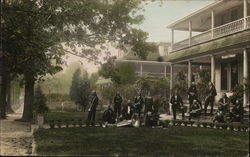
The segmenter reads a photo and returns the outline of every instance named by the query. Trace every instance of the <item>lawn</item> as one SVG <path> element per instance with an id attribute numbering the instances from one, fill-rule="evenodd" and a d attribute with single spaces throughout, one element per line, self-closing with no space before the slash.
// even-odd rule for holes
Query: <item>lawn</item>
<path id="1" fill-rule="evenodd" d="M 37 147 L 36 146 L 37 155 L 111 155 L 134 156 L 144 155 L 153 156 L 205 156 L 246 156 L 248 152 L 249 140 L 248 142 L 249 135 L 245 132 L 239 132 L 223 130 L 219 130 L 206 128 L 180 127 L 172 127 L 167 129 L 157 128 L 147 128 L 143 127 L 139 128 L 112 128 L 90 127 L 83 128 L 73 128 L 51 129 L 39 129 L 34 135 Z"/>

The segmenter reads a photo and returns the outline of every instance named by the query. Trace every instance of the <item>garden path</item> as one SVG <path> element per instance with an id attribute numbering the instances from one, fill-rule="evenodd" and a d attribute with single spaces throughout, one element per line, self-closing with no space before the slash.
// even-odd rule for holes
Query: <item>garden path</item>
<path id="1" fill-rule="evenodd" d="M 7 119 L 3 120 L 0 120 L 0 156 L 12 155 L 17 156 L 32 155 L 32 144 L 33 138 L 31 130 L 31 124 L 29 123 L 24 122 L 14 121 L 16 119 L 20 119 L 22 115 L 23 105 L 21 105 L 21 107 L 14 112 L 16 113 L 10 114 L 9 113 Z"/>

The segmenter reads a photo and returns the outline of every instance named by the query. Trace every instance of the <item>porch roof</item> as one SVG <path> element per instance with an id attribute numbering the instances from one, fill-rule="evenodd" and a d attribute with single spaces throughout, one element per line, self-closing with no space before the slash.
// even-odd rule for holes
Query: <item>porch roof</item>
<path id="1" fill-rule="evenodd" d="M 216 1 L 211 4 L 192 13 L 183 18 L 182 18 L 171 24 L 166 27 L 172 29 L 177 30 L 188 31 L 189 29 L 189 21 L 192 21 L 192 31 L 196 31 L 200 32 L 205 31 L 211 29 L 211 11 L 214 10 L 215 14 L 218 14 L 224 11 L 239 5 L 243 3 L 243 1 L 241 0 L 229 0 L 231 1 L 225 0 L 218 0 L 220 1 Z"/>
<path id="2" fill-rule="evenodd" d="M 216 39 L 202 44 L 196 45 L 193 46 L 188 48 L 171 53 L 170 54 L 167 59 L 167 61 L 172 62 L 179 62 L 195 58 L 200 57 L 207 56 L 209 55 L 227 51 L 234 49 L 248 47 L 250 47 L 250 30 L 245 30 L 247 31 L 244 31 L 227 36 Z"/>

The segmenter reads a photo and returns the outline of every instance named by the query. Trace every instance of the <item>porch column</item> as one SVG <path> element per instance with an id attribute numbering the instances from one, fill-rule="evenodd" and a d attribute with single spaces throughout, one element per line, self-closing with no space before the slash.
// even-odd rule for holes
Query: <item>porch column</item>
<path id="1" fill-rule="evenodd" d="M 172 36 L 171 45 L 171 49 L 173 52 L 174 39 L 174 29 L 171 29 Z"/>
<path id="2" fill-rule="evenodd" d="M 189 21 L 189 46 L 191 46 L 191 42 L 192 34 L 192 21 Z"/>
<path id="3" fill-rule="evenodd" d="M 188 62 L 188 87 L 192 86 L 191 85 L 192 79 L 192 64 L 190 60 Z"/>
<path id="4" fill-rule="evenodd" d="M 213 39 L 214 35 L 214 10 L 212 10 L 211 13 L 211 36 Z"/>
<path id="5" fill-rule="evenodd" d="M 247 11 L 247 0 L 244 0 L 243 9 L 244 25 L 244 29 L 246 29 L 247 21 L 246 22 L 247 13 L 248 9 Z"/>
<path id="6" fill-rule="evenodd" d="M 215 86 L 215 58 L 213 54 L 211 57 L 211 81 Z"/>
<path id="7" fill-rule="evenodd" d="M 244 88 L 243 101 L 243 105 L 245 106 L 250 103 L 248 101 L 249 99 L 248 100 L 249 93 L 247 92 L 248 84 L 249 77 L 248 74 L 248 55 L 246 47 L 243 51 L 243 84 Z"/>
<path id="8" fill-rule="evenodd" d="M 164 68 L 164 75 L 166 78 L 167 74 L 167 65 L 165 65 Z"/>
<path id="9" fill-rule="evenodd" d="M 140 75 L 142 76 L 143 69 L 142 62 L 140 65 Z"/>
<path id="10" fill-rule="evenodd" d="M 174 66 L 172 63 L 170 66 L 170 97 L 172 96 L 173 82 L 174 77 L 173 79 L 174 76 L 173 75 L 173 70 Z"/>

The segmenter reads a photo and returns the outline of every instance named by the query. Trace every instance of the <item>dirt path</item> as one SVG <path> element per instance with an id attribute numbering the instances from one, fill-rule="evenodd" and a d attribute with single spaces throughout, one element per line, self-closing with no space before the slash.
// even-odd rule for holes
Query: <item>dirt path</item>
<path id="1" fill-rule="evenodd" d="M 23 110 L 21 109 L 23 108 L 19 109 L 17 113 L 12 114 L 8 114 L 8 118 L 4 120 L 0 120 L 0 156 L 3 155 L 13 155 L 17 156 L 30 155 L 32 154 L 32 145 L 33 137 L 31 131 L 31 127 L 30 123 L 18 122 L 13 120 L 21 118 L 22 114 L 19 112 Z"/>

